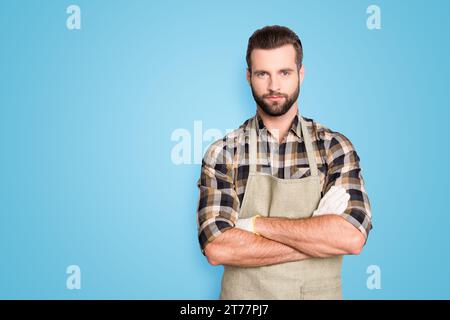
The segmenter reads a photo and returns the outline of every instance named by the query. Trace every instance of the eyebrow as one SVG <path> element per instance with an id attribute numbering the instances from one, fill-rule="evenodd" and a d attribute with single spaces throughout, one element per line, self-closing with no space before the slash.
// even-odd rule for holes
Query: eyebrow
<path id="1" fill-rule="evenodd" d="M 295 70 L 291 68 L 284 68 L 279 70 L 280 71 L 289 71 L 294 72 Z M 261 70 L 254 70 L 253 73 L 257 73 L 264 72 L 269 73 L 268 71 L 260 69 Z"/>

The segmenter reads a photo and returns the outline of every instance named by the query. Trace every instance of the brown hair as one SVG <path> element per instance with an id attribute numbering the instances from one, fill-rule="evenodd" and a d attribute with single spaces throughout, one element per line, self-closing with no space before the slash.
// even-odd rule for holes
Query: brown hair
<path id="1" fill-rule="evenodd" d="M 251 52 L 255 49 L 273 49 L 278 48 L 287 44 L 292 44 L 296 52 L 296 63 L 299 70 L 302 66 L 303 54 L 302 44 L 297 34 L 290 29 L 286 27 L 277 25 L 267 26 L 263 28 L 256 30 L 249 39 L 246 56 L 247 65 L 250 72 L 251 70 L 251 58 L 250 60 Z"/>

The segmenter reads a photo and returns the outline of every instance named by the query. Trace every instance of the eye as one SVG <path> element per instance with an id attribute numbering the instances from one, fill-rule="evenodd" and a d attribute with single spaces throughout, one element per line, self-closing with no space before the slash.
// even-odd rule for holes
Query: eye
<path id="1" fill-rule="evenodd" d="M 256 74 L 258 78 L 259 77 L 262 78 L 263 77 L 268 73 L 264 72 L 259 72 Z"/>
<path id="2" fill-rule="evenodd" d="M 287 76 L 291 73 L 288 71 L 282 71 L 282 75 L 285 76 Z"/>

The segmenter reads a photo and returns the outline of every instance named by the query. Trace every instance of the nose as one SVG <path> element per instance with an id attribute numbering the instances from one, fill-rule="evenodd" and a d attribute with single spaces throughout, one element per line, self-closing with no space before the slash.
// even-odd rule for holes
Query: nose
<path id="1" fill-rule="evenodd" d="M 280 82 L 276 76 L 275 77 L 271 77 L 270 80 L 268 89 L 272 92 L 280 92 Z"/>

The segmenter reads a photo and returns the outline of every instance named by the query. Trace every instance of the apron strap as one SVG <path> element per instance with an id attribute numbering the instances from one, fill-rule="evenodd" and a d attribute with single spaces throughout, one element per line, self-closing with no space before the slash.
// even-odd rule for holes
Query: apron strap
<path id="1" fill-rule="evenodd" d="M 304 140 L 311 176 L 318 176 L 318 171 L 312 143 L 310 135 L 307 129 L 306 123 L 298 112 L 298 117 L 300 121 L 301 125 L 302 133 Z M 257 160 L 257 146 L 256 121 L 257 121 L 256 116 L 252 119 L 250 130 L 249 149 L 249 158 L 250 172 L 256 172 Z"/>
<path id="2" fill-rule="evenodd" d="M 310 135 L 308 131 L 306 123 L 303 119 L 299 112 L 298 115 L 301 125 L 302 133 L 304 140 L 306 150 L 311 174 L 311 176 L 318 176 L 318 170 L 313 147 Z"/>
<path id="3" fill-rule="evenodd" d="M 249 156 L 250 172 L 256 172 L 257 149 L 257 139 L 255 121 L 256 123 L 256 115 L 254 119 L 252 119 L 250 132 L 249 149 Z"/>

